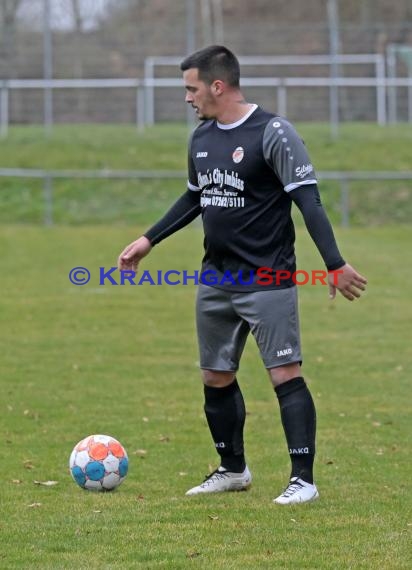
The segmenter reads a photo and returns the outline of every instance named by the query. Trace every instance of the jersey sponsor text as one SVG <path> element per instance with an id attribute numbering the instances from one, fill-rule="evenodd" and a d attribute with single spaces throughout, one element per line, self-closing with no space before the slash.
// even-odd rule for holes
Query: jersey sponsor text
<path id="1" fill-rule="evenodd" d="M 211 196 L 202 196 L 200 199 L 200 203 L 201 207 L 216 206 L 225 208 L 229 208 L 238 207 L 243 208 L 245 204 L 245 200 L 244 197 L 222 196 L 216 195 Z"/>
<path id="2" fill-rule="evenodd" d="M 231 172 L 226 170 L 222 171 L 219 168 L 215 168 L 212 172 L 208 171 L 206 173 L 198 172 L 197 176 L 198 180 L 199 187 L 203 189 L 204 188 L 212 184 L 217 184 L 222 188 L 225 186 L 229 186 L 238 190 L 244 191 L 244 180 L 239 177 L 238 173 L 232 170 Z"/>
<path id="3" fill-rule="evenodd" d="M 312 164 L 307 164 L 296 168 L 295 171 L 296 174 L 298 178 L 303 178 L 308 174 L 312 172 L 313 172 L 314 169 Z"/>

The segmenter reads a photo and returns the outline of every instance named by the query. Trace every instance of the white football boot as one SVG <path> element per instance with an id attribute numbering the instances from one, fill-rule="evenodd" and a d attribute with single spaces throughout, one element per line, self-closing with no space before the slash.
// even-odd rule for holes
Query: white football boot
<path id="1" fill-rule="evenodd" d="M 274 503 L 282 505 L 310 502 L 319 498 L 319 494 L 315 484 L 308 483 L 297 477 L 292 477 L 287 487 L 283 493 L 273 500 Z"/>
<path id="2" fill-rule="evenodd" d="M 192 488 L 185 493 L 189 496 L 204 493 L 211 493 L 233 491 L 241 491 L 246 490 L 251 486 L 252 476 L 247 466 L 242 473 L 235 473 L 224 470 L 220 467 L 205 478 L 205 480 L 199 485 Z"/>

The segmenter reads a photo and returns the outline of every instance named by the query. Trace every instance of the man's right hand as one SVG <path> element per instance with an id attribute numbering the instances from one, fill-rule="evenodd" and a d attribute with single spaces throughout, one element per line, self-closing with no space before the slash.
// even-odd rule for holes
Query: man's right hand
<path id="1" fill-rule="evenodd" d="M 152 250 L 152 246 L 149 240 L 145 236 L 144 235 L 130 244 L 123 250 L 118 259 L 118 270 L 132 270 L 136 272 L 139 263 L 141 259 L 147 255 Z"/>
<path id="2" fill-rule="evenodd" d="M 334 299 L 336 295 L 336 290 L 339 290 L 342 295 L 347 299 L 351 301 L 361 296 L 361 292 L 365 291 L 367 283 L 367 279 L 357 272 L 353 267 L 346 263 L 344 266 L 335 271 L 330 271 L 328 275 L 329 289 L 329 295 L 331 299 Z"/>

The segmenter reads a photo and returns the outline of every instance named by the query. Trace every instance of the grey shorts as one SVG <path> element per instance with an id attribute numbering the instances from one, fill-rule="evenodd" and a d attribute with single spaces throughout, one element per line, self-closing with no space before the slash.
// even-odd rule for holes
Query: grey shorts
<path id="1" fill-rule="evenodd" d="M 301 361 L 300 337 L 296 287 L 245 293 L 234 293 L 201 284 L 198 289 L 196 309 L 196 317 L 200 356 L 200 368 L 218 371 L 238 371 L 239 363 L 249 332 L 253 334 L 259 349 L 265 367 L 269 369 Z"/>

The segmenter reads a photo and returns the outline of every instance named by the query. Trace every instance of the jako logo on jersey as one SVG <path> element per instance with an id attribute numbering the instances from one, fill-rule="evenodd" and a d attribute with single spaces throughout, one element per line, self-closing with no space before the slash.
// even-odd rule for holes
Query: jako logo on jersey
<path id="1" fill-rule="evenodd" d="M 278 350 L 277 353 L 277 357 L 279 357 L 289 355 L 293 352 L 291 348 L 287 348 L 283 350 Z"/>
<path id="2" fill-rule="evenodd" d="M 232 158 L 235 163 L 240 163 L 244 157 L 244 149 L 241 147 L 237 147 L 234 151 L 232 155 Z"/>
<path id="3" fill-rule="evenodd" d="M 300 178 L 303 178 L 308 174 L 314 171 L 312 164 L 308 164 L 300 167 L 297 167 L 295 170 L 296 175 Z"/>
<path id="4" fill-rule="evenodd" d="M 206 158 L 208 156 L 208 152 L 206 151 L 204 152 L 197 152 L 196 157 L 197 158 Z"/>

